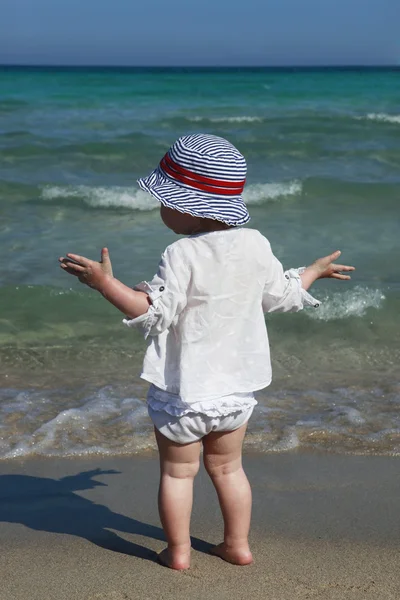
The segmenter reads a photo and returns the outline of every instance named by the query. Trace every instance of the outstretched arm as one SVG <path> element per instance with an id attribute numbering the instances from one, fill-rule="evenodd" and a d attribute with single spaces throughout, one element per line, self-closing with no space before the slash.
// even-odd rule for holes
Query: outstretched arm
<path id="1" fill-rule="evenodd" d="M 307 268 L 284 270 L 278 259 L 273 254 L 269 243 L 264 237 L 265 254 L 268 265 L 267 277 L 265 283 L 262 303 L 264 312 L 297 312 L 305 306 L 319 307 L 320 302 L 311 296 L 307 291 L 316 280 L 323 277 L 330 277 L 338 279 L 350 279 L 349 275 L 344 274 L 341 272 L 353 271 L 355 267 L 343 265 L 336 265 L 333 261 L 339 257 L 340 251 L 319 259 Z"/>
<path id="2" fill-rule="evenodd" d="M 147 312 L 151 303 L 148 295 L 144 292 L 134 290 L 130 288 L 117 279 L 113 277 L 112 267 L 107 248 L 103 248 L 101 252 L 101 261 L 97 262 L 78 255 L 68 253 L 66 258 L 60 257 L 60 266 L 63 270 L 72 275 L 78 277 L 79 281 L 98 291 L 112 304 L 128 317 L 133 319 L 142 315 Z M 68 257 L 74 259 L 78 264 L 68 261 Z"/>
<path id="3" fill-rule="evenodd" d="M 342 273 L 354 271 L 355 267 L 351 266 L 334 264 L 334 261 L 341 255 L 341 251 L 338 250 L 328 256 L 318 259 L 311 265 L 304 270 L 300 275 L 302 283 L 302 287 L 306 290 L 318 279 L 323 278 L 333 278 L 343 280 L 349 280 L 351 277 Z"/>

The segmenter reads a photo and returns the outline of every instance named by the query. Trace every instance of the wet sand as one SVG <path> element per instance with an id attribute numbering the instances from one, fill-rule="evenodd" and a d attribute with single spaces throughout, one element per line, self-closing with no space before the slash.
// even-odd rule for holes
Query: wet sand
<path id="1" fill-rule="evenodd" d="M 156 555 L 164 546 L 156 505 L 158 463 L 155 457 L 47 459 L 0 461 L 0 600 L 66 600 L 201 599 L 342 600 L 398 600 L 400 596 L 400 458 L 297 454 L 247 455 L 244 463 L 253 487 L 254 505 L 251 540 L 255 563 L 247 567 L 236 567 L 208 554 L 210 546 L 222 540 L 222 525 L 215 493 L 203 469 L 196 480 L 195 503 L 192 522 L 193 545 L 192 568 L 185 572 L 174 572 L 157 564 Z"/>

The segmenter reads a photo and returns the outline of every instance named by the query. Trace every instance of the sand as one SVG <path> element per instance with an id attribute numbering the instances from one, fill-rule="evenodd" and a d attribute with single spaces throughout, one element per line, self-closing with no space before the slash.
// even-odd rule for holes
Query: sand
<path id="1" fill-rule="evenodd" d="M 254 511 L 251 539 L 255 562 L 249 567 L 236 567 L 208 554 L 209 545 L 221 542 L 222 526 L 215 495 L 204 471 L 200 472 L 196 483 L 192 530 L 195 537 L 191 570 L 175 573 L 157 564 L 155 554 L 164 547 L 156 506 L 158 463 L 155 457 L 48 459 L 0 462 L 0 600 L 54 600 L 210 599 L 333 600 L 400 600 L 400 462 L 399 458 L 293 454 L 275 455 L 245 455 L 245 465 L 254 491 Z"/>

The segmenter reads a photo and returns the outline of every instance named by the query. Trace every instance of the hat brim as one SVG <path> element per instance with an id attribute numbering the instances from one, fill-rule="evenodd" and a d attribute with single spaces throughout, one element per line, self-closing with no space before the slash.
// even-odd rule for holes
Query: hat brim
<path id="1" fill-rule="evenodd" d="M 223 222 L 232 226 L 238 226 L 246 224 L 250 219 L 247 207 L 243 200 L 241 195 L 231 197 L 219 196 L 195 190 L 187 186 L 177 183 L 173 180 L 167 177 L 158 166 L 149 176 L 137 180 L 141 189 L 149 193 L 163 205 L 183 213 L 188 213 L 195 217 L 208 218 Z"/>

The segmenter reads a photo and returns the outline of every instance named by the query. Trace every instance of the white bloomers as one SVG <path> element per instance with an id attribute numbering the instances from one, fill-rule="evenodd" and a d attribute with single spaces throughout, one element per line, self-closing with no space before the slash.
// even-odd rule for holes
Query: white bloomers
<path id="1" fill-rule="evenodd" d="M 233 431 L 239 428 L 249 420 L 254 408 L 253 406 L 224 416 L 212 417 L 199 413 L 188 413 L 182 416 L 174 416 L 164 411 L 156 411 L 148 404 L 148 409 L 149 415 L 156 429 L 166 437 L 172 441 L 179 444 L 186 444 L 198 441 L 211 432 L 224 432 Z"/>
<path id="2" fill-rule="evenodd" d="M 166 392 L 151 384 L 147 397 L 148 413 L 154 425 L 161 433 L 174 442 L 181 444 L 191 443 L 199 440 L 212 431 L 225 432 L 237 429 L 246 423 L 249 419 L 257 402 L 253 393 L 244 393 L 232 394 L 216 400 L 213 404 L 199 402 L 187 405 L 179 396 Z"/>

